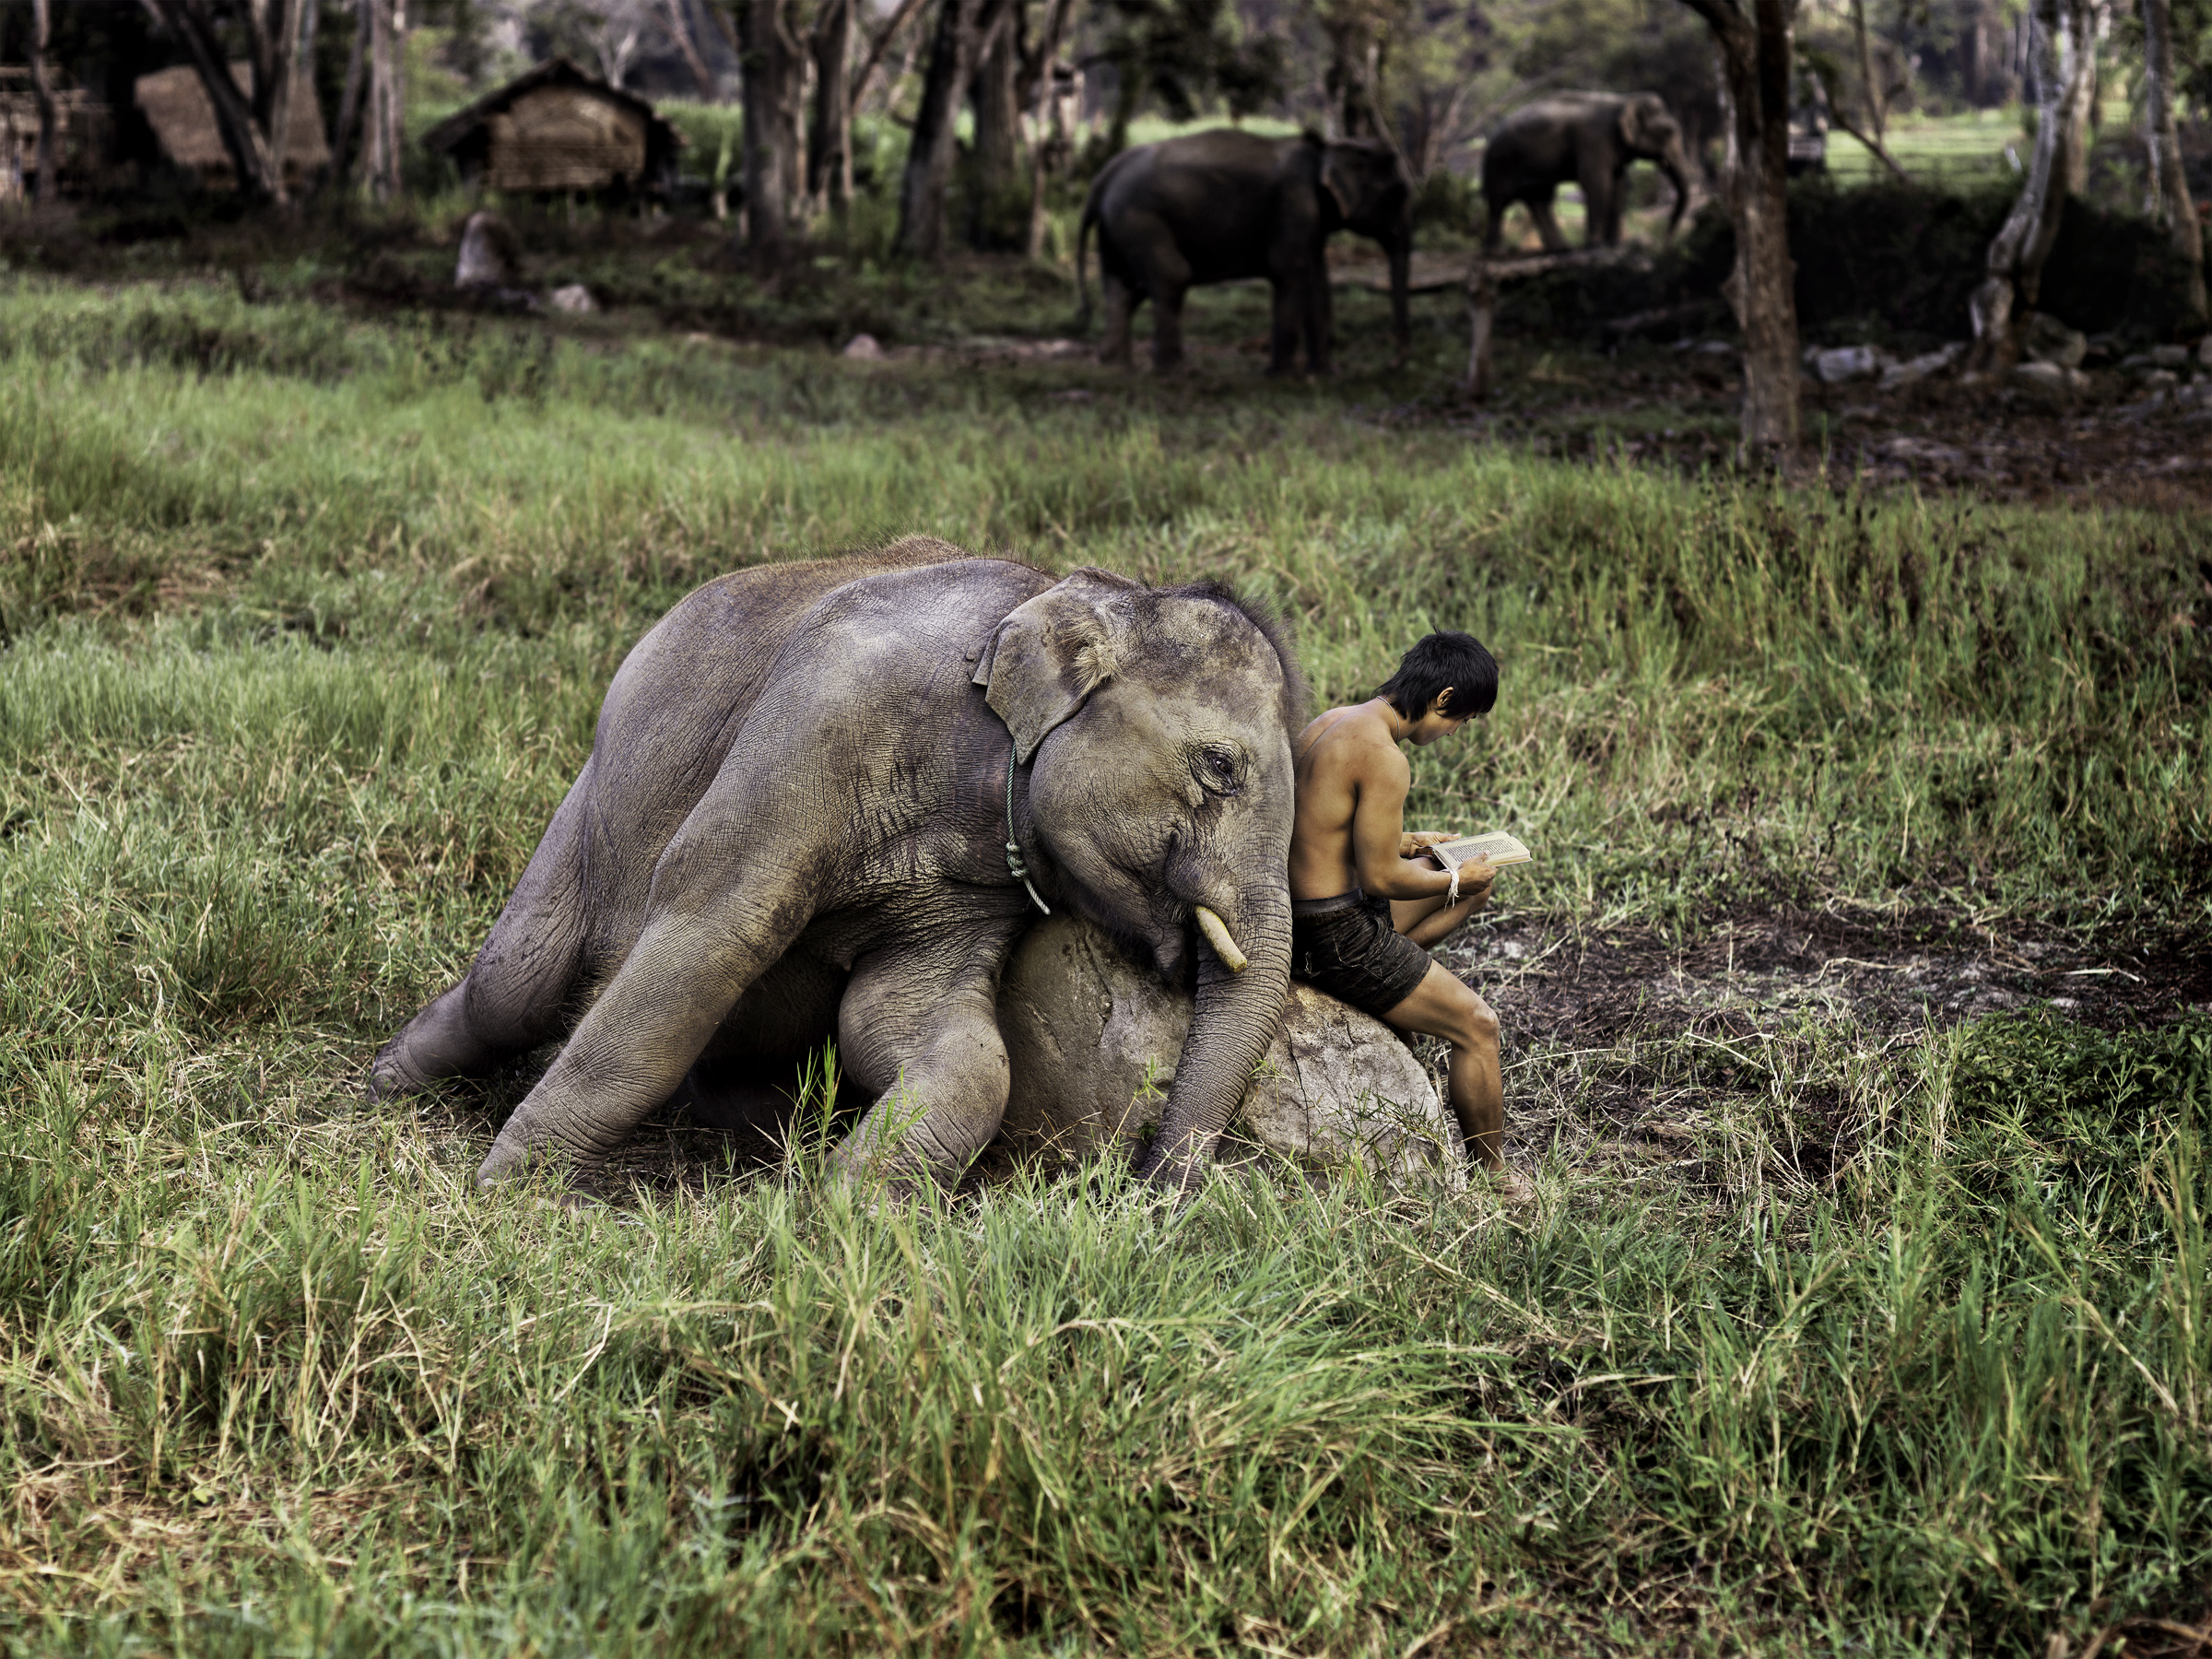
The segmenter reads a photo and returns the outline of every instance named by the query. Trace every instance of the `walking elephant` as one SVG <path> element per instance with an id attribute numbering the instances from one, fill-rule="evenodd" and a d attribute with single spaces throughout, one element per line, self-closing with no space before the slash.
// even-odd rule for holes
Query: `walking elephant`
<path id="1" fill-rule="evenodd" d="M 1563 92 L 1534 101 L 1510 114 L 1489 137 L 1483 153 L 1482 185 L 1487 209 L 1484 252 L 1498 252 L 1505 211 L 1515 201 L 1525 205 L 1548 251 L 1560 252 L 1568 246 L 1551 213 L 1556 187 L 1570 181 L 1580 183 L 1586 207 L 1586 245 L 1615 246 L 1620 241 L 1624 174 L 1638 159 L 1655 162 L 1673 183 L 1677 197 L 1666 232 L 1673 235 L 1690 200 L 1690 172 L 1678 125 L 1659 95 Z"/>
<path id="2" fill-rule="evenodd" d="M 1289 971 L 1290 735 L 1303 717 L 1304 684 L 1274 624 L 1212 583 L 1158 591 L 1098 570 L 1061 578 L 917 536 L 846 559 L 756 567 L 710 582 L 680 603 L 628 654 L 602 704 L 593 750 L 467 975 L 418 1013 L 374 1058 L 370 1088 L 379 1098 L 468 1074 L 568 1033 L 558 1057 L 500 1131 L 478 1175 L 487 1182 L 546 1154 L 588 1171 L 659 1105 L 685 1095 L 724 1124 L 758 1100 L 757 1077 L 834 1036 L 845 1077 L 877 1099 L 835 1156 L 846 1172 L 951 1183 L 1000 1125 L 1009 1069 L 994 1011 L 1001 966 L 1044 906 L 1081 912 L 1144 952 L 1165 978 L 1195 983 L 1196 1011 L 1144 1172 L 1171 1186 L 1193 1182 L 1275 1036 Z"/>
<path id="3" fill-rule="evenodd" d="M 1407 289 L 1412 237 L 1411 183 L 1396 153 L 1377 140 L 1324 141 L 1316 135 L 1268 139 L 1233 129 L 1218 129 L 1125 150 L 1103 168 L 1088 194 L 1078 234 L 1077 263 L 1084 326 L 1091 311 L 1084 266 L 1086 243 L 1095 225 L 1107 317 L 1102 359 L 1125 365 L 1131 360 L 1131 312 L 1147 298 L 1154 303 L 1153 366 L 1170 370 L 1182 361 L 1182 310 L 1190 287 L 1264 276 L 1273 288 L 1269 373 L 1291 372 L 1301 337 L 1312 373 L 1330 372 L 1333 311 L 1324 246 L 1332 234 L 1346 228 L 1381 242 L 1388 258 L 1395 354 L 1402 362 L 1409 342 Z"/>

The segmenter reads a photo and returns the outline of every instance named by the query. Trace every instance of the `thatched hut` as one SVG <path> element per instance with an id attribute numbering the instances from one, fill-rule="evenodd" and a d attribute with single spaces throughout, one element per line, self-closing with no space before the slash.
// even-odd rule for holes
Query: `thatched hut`
<path id="1" fill-rule="evenodd" d="M 554 58 L 476 101 L 430 129 L 421 140 L 428 152 L 453 159 L 465 179 L 493 189 L 529 192 L 594 192 L 613 188 L 665 190 L 673 179 L 683 136 L 672 124 L 656 115 L 651 103 L 593 76 L 565 58 Z"/>
<path id="2" fill-rule="evenodd" d="M 135 82 L 135 101 L 146 115 L 167 159 L 177 166 L 195 171 L 206 184 L 218 189 L 235 185 L 235 171 L 206 88 L 195 67 L 183 65 L 141 77 Z M 303 181 L 332 159 L 311 72 L 304 65 L 295 73 L 282 161 L 288 183 Z M 249 64 L 239 60 L 229 65 L 235 84 L 250 96 L 252 73 Z"/>

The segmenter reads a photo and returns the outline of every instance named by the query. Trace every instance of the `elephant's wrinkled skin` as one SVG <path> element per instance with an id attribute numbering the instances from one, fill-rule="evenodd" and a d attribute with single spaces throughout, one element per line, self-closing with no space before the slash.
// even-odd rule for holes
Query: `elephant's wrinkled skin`
<path id="1" fill-rule="evenodd" d="M 1013 821 L 1038 892 L 1143 947 L 1164 977 L 1195 976 L 1198 1008 L 1146 1172 L 1171 1184 L 1194 1180 L 1274 1037 L 1288 982 L 1291 751 L 1305 694 L 1293 662 L 1267 628 L 1214 586 L 1156 591 L 1100 571 L 1065 578 L 912 537 L 884 550 L 833 560 L 755 567 L 706 583 L 668 614 L 628 656 L 604 700 L 593 751 L 469 973 L 412 1020 L 375 1058 L 371 1087 L 381 1096 L 472 1073 L 573 1029 L 559 1056 L 500 1133 L 479 1174 L 488 1181 L 545 1152 L 587 1170 L 685 1086 L 705 1109 L 744 1105 L 756 1068 L 835 1035 L 845 1075 L 879 1100 L 837 1155 L 845 1171 L 952 1182 L 998 1127 L 1009 1078 L 994 1006 L 1003 962 L 1038 914 L 1006 858 L 1007 764 L 1016 750 Z M 1193 936 L 1196 906 L 1217 912 L 1250 963 L 1235 975 Z"/>
<path id="2" fill-rule="evenodd" d="M 1085 279 L 1085 242 L 1095 224 L 1108 320 L 1100 354 L 1106 362 L 1129 363 L 1131 312 L 1147 298 L 1155 309 L 1154 367 L 1171 370 L 1182 360 L 1182 309 L 1190 287 L 1264 276 L 1273 287 L 1270 374 L 1290 372 L 1302 336 L 1312 373 L 1330 371 L 1333 305 L 1324 250 L 1330 234 L 1345 228 L 1381 242 L 1388 257 L 1395 348 L 1400 361 L 1407 353 L 1409 264 L 1412 241 L 1411 183 L 1394 151 L 1372 140 L 1325 142 L 1315 135 L 1271 139 L 1226 128 L 1126 149 L 1101 170 L 1087 198 L 1078 236 L 1078 280 L 1086 326 L 1090 307 Z"/>
<path id="3" fill-rule="evenodd" d="M 1509 115 L 1486 142 L 1481 181 L 1488 214 L 1483 248 L 1491 254 L 1499 250 L 1504 213 L 1514 201 L 1525 205 L 1548 251 L 1562 252 L 1568 245 L 1550 211 L 1557 186 L 1578 182 L 1585 198 L 1587 246 L 1613 246 L 1620 242 L 1624 174 L 1634 159 L 1653 160 L 1672 182 L 1677 196 L 1666 233 L 1673 235 L 1690 199 L 1690 175 L 1678 125 L 1658 95 L 1563 92 L 1531 102 Z"/>

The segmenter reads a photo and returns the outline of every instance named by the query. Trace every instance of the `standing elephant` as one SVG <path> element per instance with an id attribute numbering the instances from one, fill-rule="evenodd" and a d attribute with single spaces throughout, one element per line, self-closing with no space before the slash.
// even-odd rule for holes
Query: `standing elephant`
<path id="1" fill-rule="evenodd" d="M 1312 372 L 1330 372 L 1332 300 L 1324 247 L 1331 234 L 1346 228 L 1381 242 L 1388 257 L 1394 342 L 1399 361 L 1407 354 L 1409 335 L 1407 290 L 1412 238 L 1411 183 L 1396 153 L 1377 140 L 1324 141 L 1317 135 L 1268 139 L 1233 129 L 1218 129 L 1125 150 L 1101 170 L 1087 198 L 1078 235 L 1078 282 L 1086 327 L 1090 310 L 1084 246 L 1095 224 L 1107 317 L 1102 359 L 1126 365 L 1131 359 L 1130 319 L 1135 307 L 1148 298 L 1155 307 L 1154 368 L 1171 369 L 1182 361 L 1182 310 L 1190 287 L 1264 276 L 1273 287 L 1270 374 L 1290 372 L 1301 335 Z"/>
<path id="2" fill-rule="evenodd" d="M 1483 249 L 1489 254 L 1498 252 L 1505 211 L 1515 201 L 1525 205 L 1548 251 L 1561 252 L 1568 246 L 1551 213 L 1555 188 L 1570 180 L 1580 184 L 1586 206 L 1586 245 L 1616 246 L 1620 239 L 1624 174 L 1636 159 L 1653 160 L 1672 182 L 1677 196 L 1666 232 L 1673 235 L 1690 199 L 1690 172 L 1678 125 L 1659 95 L 1563 92 L 1529 103 L 1507 117 L 1488 140 L 1482 159 L 1482 184 L 1488 213 Z"/>
<path id="3" fill-rule="evenodd" d="M 685 1093 L 712 1119 L 746 1115 L 760 1074 L 834 1035 L 845 1075 L 877 1101 L 835 1155 L 845 1171 L 951 1183 L 1000 1125 L 1010 1080 L 994 1007 L 1002 965 L 1044 904 L 1081 912 L 1147 952 L 1163 977 L 1196 979 L 1196 1012 L 1144 1172 L 1168 1185 L 1194 1182 L 1276 1033 L 1289 969 L 1290 735 L 1303 716 L 1304 685 L 1271 623 L 1212 583 L 1160 591 L 1090 569 L 1064 579 L 917 536 L 871 554 L 749 569 L 706 583 L 677 606 L 629 653 L 602 705 L 593 750 L 468 974 L 417 1015 L 375 1057 L 371 1089 L 379 1097 L 470 1074 L 570 1031 L 559 1056 L 504 1126 L 478 1174 L 486 1182 L 547 1153 L 589 1170 L 658 1106 Z"/>

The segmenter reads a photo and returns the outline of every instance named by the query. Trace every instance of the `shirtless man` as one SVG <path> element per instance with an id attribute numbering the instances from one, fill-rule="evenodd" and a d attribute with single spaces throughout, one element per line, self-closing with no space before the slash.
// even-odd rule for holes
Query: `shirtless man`
<path id="1" fill-rule="evenodd" d="M 1423 746 L 1450 736 L 1495 704 L 1498 668 L 1487 650 L 1467 633 L 1437 632 L 1418 642 L 1370 701 L 1326 711 L 1304 729 L 1294 746 L 1296 804 L 1289 863 L 1294 975 L 1399 1029 L 1440 1037 L 1451 1044 L 1448 1093 L 1469 1153 L 1515 1196 L 1526 1195 L 1526 1183 L 1505 1169 L 1499 1021 L 1485 1002 L 1427 952 L 1488 902 L 1494 872 L 1478 862 L 1461 866 L 1458 902 L 1450 901 L 1452 877 L 1423 851 L 1453 836 L 1443 832 L 1406 833 L 1402 822 L 1411 770 L 1399 744 Z"/>

